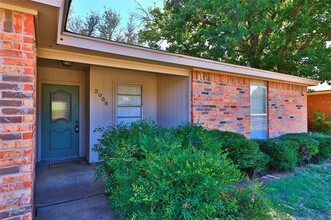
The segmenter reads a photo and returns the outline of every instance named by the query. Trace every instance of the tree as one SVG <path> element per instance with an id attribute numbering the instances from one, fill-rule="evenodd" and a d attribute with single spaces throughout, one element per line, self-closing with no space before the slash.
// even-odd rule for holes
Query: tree
<path id="1" fill-rule="evenodd" d="M 71 6 L 69 9 L 68 17 L 66 25 L 66 30 L 67 30 L 74 33 L 79 33 L 83 28 L 83 21 L 81 17 L 79 16 L 75 16 L 75 13 L 73 8 Z"/>
<path id="2" fill-rule="evenodd" d="M 75 13 L 74 8 L 70 7 L 67 20 L 66 26 L 66 30 L 75 33 L 88 36 L 97 36 L 97 28 L 99 24 L 100 20 L 100 17 L 98 13 L 94 11 L 90 11 L 90 12 L 83 20 L 80 16 L 76 16 Z"/>
<path id="3" fill-rule="evenodd" d="M 127 23 L 126 30 L 124 34 L 125 36 L 125 42 L 131 44 L 138 44 L 138 35 L 136 29 L 136 27 L 134 21 L 134 16 L 132 15 L 131 14 Z"/>
<path id="4" fill-rule="evenodd" d="M 100 33 L 99 37 L 108 40 L 114 40 L 115 37 L 116 39 L 117 30 L 121 20 L 120 14 L 110 8 L 106 9 L 105 7 L 104 10 L 102 17 L 101 22 L 98 28 Z"/>
<path id="5" fill-rule="evenodd" d="M 331 0 L 325 0 L 207 0 L 166 0 L 163 8 L 149 8 L 150 16 L 145 16 L 145 28 L 139 32 L 139 42 L 160 50 L 160 43 L 165 40 L 168 46 L 165 48 L 167 51 L 247 66 L 289 74 L 308 77 L 331 83 L 331 47 L 326 47 L 326 42 L 331 40 Z"/>
<path id="6" fill-rule="evenodd" d="M 83 24 L 83 28 L 80 30 L 80 34 L 82 34 L 88 36 L 97 36 L 97 30 L 100 20 L 100 16 L 97 12 L 93 11 L 89 11 L 91 12 L 85 17 L 85 20 Z"/>

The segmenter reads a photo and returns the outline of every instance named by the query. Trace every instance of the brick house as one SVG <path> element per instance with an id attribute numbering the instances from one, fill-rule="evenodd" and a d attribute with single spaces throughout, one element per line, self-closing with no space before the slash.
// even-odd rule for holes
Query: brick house
<path id="1" fill-rule="evenodd" d="M 71 158 L 83 157 L 91 163 L 97 161 L 97 156 L 90 148 L 97 142 L 98 134 L 92 132 L 95 128 L 113 123 L 128 122 L 143 119 L 151 119 L 163 126 L 170 127 L 185 123 L 198 123 L 209 128 L 239 132 L 250 138 L 262 138 L 275 137 L 286 133 L 307 132 L 307 86 L 319 84 L 317 81 L 283 74 L 170 53 L 82 36 L 66 32 L 64 27 L 69 1 L 61 0 L 0 0 L 0 49 L 1 53 L 0 68 L 0 219 L 32 219 L 32 211 L 35 163 L 41 161 L 53 161 Z"/>

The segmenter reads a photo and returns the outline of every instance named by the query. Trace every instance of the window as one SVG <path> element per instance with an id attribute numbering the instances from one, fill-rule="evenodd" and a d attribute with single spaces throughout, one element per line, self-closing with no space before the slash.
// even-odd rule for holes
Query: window
<path id="1" fill-rule="evenodd" d="M 70 121 L 71 115 L 70 116 L 71 109 L 70 111 L 71 96 L 67 92 L 60 90 L 57 91 L 51 94 L 51 98 L 50 96 L 51 104 L 51 121 L 53 122 L 62 119 L 68 121 Z"/>
<path id="2" fill-rule="evenodd" d="M 116 114 L 117 119 L 117 123 L 130 123 L 142 119 L 142 108 L 143 110 L 142 101 L 142 86 L 138 85 L 117 84 L 117 116 Z"/>
<path id="3" fill-rule="evenodd" d="M 250 88 L 251 120 L 251 138 L 254 139 L 267 139 L 267 88 L 264 82 L 252 82 Z"/>

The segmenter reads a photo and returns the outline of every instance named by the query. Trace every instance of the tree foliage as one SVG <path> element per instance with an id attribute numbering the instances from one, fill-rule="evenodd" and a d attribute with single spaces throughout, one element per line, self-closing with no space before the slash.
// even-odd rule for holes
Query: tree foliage
<path id="1" fill-rule="evenodd" d="M 145 16 L 145 28 L 139 31 L 139 42 L 160 50 L 160 43 L 164 41 L 167 43 L 166 51 L 248 66 L 294 75 L 308 77 L 331 83 L 331 47 L 326 47 L 326 42 L 331 40 L 331 0 L 256 0 L 252 1 L 234 0 L 165 0 L 163 8 L 148 8 L 149 16 Z"/>
<path id="2" fill-rule="evenodd" d="M 110 8 L 106 9 L 105 7 L 102 17 L 102 19 L 98 27 L 98 29 L 100 33 L 100 37 L 105 39 L 110 40 L 114 39 L 117 30 L 121 20 L 120 14 Z"/>
<path id="3" fill-rule="evenodd" d="M 122 19 L 119 13 L 111 8 L 104 7 L 104 10 L 101 12 L 91 11 L 83 18 L 75 14 L 74 9 L 70 7 L 67 20 L 66 29 L 71 32 L 87 36 L 90 36 L 104 39 L 133 44 L 137 44 L 138 42 L 137 28 L 135 24 L 135 20 L 133 15 L 130 15 L 129 19 L 125 28 L 120 28 L 120 24 Z"/>

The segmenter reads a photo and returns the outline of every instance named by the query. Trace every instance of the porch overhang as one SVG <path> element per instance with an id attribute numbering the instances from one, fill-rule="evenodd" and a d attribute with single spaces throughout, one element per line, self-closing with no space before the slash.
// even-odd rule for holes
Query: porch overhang
<path id="1" fill-rule="evenodd" d="M 108 67 L 112 67 L 126 69 L 143 71 L 157 73 L 169 74 L 173 75 L 186 76 L 190 75 L 190 69 L 172 67 L 172 66 L 154 64 L 150 63 L 143 63 L 138 61 L 130 60 L 115 58 L 86 54 L 61 50 L 45 48 L 38 48 L 37 53 L 37 57 L 42 58 L 57 60 L 63 60 L 80 63 L 84 63 L 86 64 L 103 66 Z"/>

